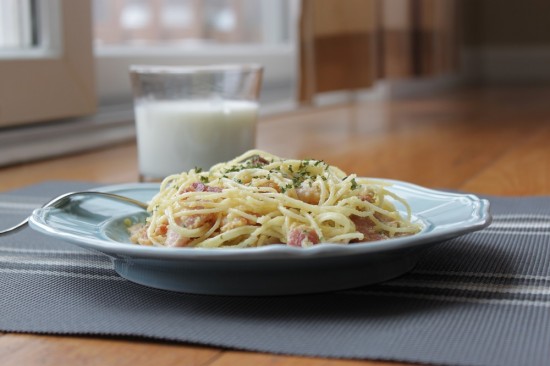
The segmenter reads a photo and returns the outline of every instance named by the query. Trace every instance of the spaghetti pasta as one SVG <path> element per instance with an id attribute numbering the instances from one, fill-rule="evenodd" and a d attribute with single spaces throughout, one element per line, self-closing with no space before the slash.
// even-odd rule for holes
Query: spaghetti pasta
<path id="1" fill-rule="evenodd" d="M 283 244 L 299 247 L 308 247 L 322 242 L 345 244 L 385 239 L 414 234 L 420 230 L 420 226 L 411 221 L 411 211 L 407 202 L 387 189 L 389 184 L 382 181 L 360 178 L 355 175 L 346 175 L 343 171 L 320 160 L 307 159 L 303 160 L 286 159 L 258 150 L 251 150 L 229 162 L 217 164 L 207 171 L 196 168 L 189 171 L 166 177 L 161 184 L 159 193 L 153 198 L 148 207 L 150 214 L 145 223 L 133 225 L 130 229 L 132 242 L 145 245 L 176 247 L 225 248 L 239 248 L 256 247 L 271 244 Z M 401 215 L 395 205 L 400 205 L 407 214 Z"/>

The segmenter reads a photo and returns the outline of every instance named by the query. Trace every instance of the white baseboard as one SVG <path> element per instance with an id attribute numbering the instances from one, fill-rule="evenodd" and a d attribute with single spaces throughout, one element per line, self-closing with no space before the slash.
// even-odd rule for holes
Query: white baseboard
<path id="1" fill-rule="evenodd" d="M 473 48 L 464 50 L 463 55 L 463 64 L 466 77 L 470 80 L 484 83 L 495 84 L 510 83 L 515 84 L 520 83 L 524 84 L 531 83 L 546 83 L 550 82 L 550 46 L 519 46 L 515 47 L 493 47 Z"/>
<path id="2" fill-rule="evenodd" d="M 87 150 L 130 140 L 136 137 L 131 110 L 109 108 L 91 117 L 81 118 L 14 128 L 5 128 L 0 131 L 0 166 L 10 165 L 48 158 Z"/>

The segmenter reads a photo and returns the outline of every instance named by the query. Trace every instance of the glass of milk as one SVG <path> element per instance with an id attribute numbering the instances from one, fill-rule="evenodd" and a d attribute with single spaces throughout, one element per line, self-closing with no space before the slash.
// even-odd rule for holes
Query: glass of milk
<path id="1" fill-rule="evenodd" d="M 188 66 L 177 67 L 167 66 L 130 66 L 130 73 L 134 94 L 134 102 L 140 181 L 158 181 L 169 175 L 183 172 L 197 167 L 206 170 L 216 163 L 230 160 L 246 151 L 255 147 L 255 128 L 258 112 L 258 100 L 263 70 L 260 65 L 249 64 L 243 65 Z"/>

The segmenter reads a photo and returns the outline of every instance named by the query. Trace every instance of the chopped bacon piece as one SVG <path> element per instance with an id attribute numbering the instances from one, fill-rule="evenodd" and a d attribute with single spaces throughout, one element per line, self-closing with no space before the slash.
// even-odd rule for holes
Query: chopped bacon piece
<path id="1" fill-rule="evenodd" d="M 374 203 L 375 202 L 374 197 L 370 194 L 365 194 L 358 197 L 363 201 L 366 201 L 370 203 Z"/>
<path id="2" fill-rule="evenodd" d="M 198 228 L 207 224 L 211 224 L 216 221 L 216 215 L 211 213 L 209 214 L 198 214 L 176 219 L 176 224 L 183 227 L 187 229 L 194 229 Z M 166 238 L 165 245 L 172 247 L 179 247 L 186 246 L 193 239 L 180 235 L 176 230 L 172 229 L 168 226 L 163 229 L 166 233 Z"/>
<path id="3" fill-rule="evenodd" d="M 245 160 L 245 161 L 247 165 L 256 166 L 263 166 L 269 164 L 269 161 L 259 155 L 254 155 Z"/>
<path id="4" fill-rule="evenodd" d="M 174 230 L 170 228 L 169 227 L 167 231 L 165 245 L 169 247 L 182 247 L 187 246 L 187 245 L 191 240 L 191 239 L 183 236 L 178 233 Z"/>
<path id="5" fill-rule="evenodd" d="M 301 187 L 295 189 L 298 199 L 306 203 L 318 205 L 316 204 L 319 204 L 320 196 L 319 190 L 315 187 L 310 187 L 306 185 L 302 185 Z"/>
<path id="6" fill-rule="evenodd" d="M 200 214 L 188 216 L 182 221 L 178 222 L 180 225 L 188 229 L 195 229 L 200 227 L 206 224 L 207 223 L 211 223 L 215 221 L 216 221 L 216 215 L 211 213 L 209 214 Z"/>
<path id="7" fill-rule="evenodd" d="M 157 228 L 156 233 L 162 235 L 166 235 L 167 233 L 168 228 L 166 224 L 162 224 L 164 225 L 161 225 Z"/>
<path id="8" fill-rule="evenodd" d="M 223 218 L 222 223 L 221 232 L 225 232 L 235 228 L 240 227 L 251 224 L 252 223 L 248 220 L 242 217 L 235 217 L 231 219 L 227 217 Z"/>
<path id="9" fill-rule="evenodd" d="M 182 192 L 220 192 L 223 190 L 222 189 L 218 187 L 214 187 L 203 184 L 205 183 L 198 182 L 194 182 Z"/>
<path id="10" fill-rule="evenodd" d="M 385 234 L 377 232 L 375 228 L 376 226 L 374 222 L 368 217 L 351 216 L 351 219 L 354 223 L 356 227 L 356 230 L 364 235 L 364 239 L 361 241 L 373 241 L 387 239 L 387 237 Z"/>
<path id="11" fill-rule="evenodd" d="M 278 192 L 282 191 L 281 190 L 280 186 L 275 182 L 265 179 L 261 179 L 257 185 L 257 187 L 267 187 L 272 188 Z"/>
<path id="12" fill-rule="evenodd" d="M 149 239 L 147 235 L 147 225 L 143 223 L 138 223 L 129 227 L 128 230 L 130 234 L 130 238 L 131 242 L 137 243 L 141 245 L 152 245 L 152 243 Z"/>
<path id="13" fill-rule="evenodd" d="M 307 226 L 303 225 L 292 229 L 289 233 L 287 239 L 287 245 L 297 247 L 305 247 L 317 244 L 319 243 L 319 238 L 315 230 Z"/>

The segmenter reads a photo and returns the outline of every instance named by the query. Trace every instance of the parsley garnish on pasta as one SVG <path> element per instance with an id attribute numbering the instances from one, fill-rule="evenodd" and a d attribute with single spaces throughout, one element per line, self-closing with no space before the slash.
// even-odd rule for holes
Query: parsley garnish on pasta
<path id="1" fill-rule="evenodd" d="M 223 247 L 240 248 L 255 247 L 273 244 L 284 244 L 297 247 L 306 247 L 322 243 L 346 244 L 386 239 L 414 234 L 420 231 L 420 226 L 412 222 L 410 208 L 406 201 L 388 190 L 389 183 L 358 177 L 354 174 L 346 175 L 343 171 L 320 160 L 306 159 L 302 160 L 281 158 L 259 150 L 252 150 L 228 162 L 217 164 L 207 171 L 197 168 L 165 178 L 160 187 L 160 191 L 151 201 L 148 210 L 150 214 L 145 223 L 135 224 L 129 228 L 132 242 L 144 245 L 175 247 L 219 248 Z M 396 204 L 402 206 L 406 214 L 402 215 L 396 208 Z"/>

